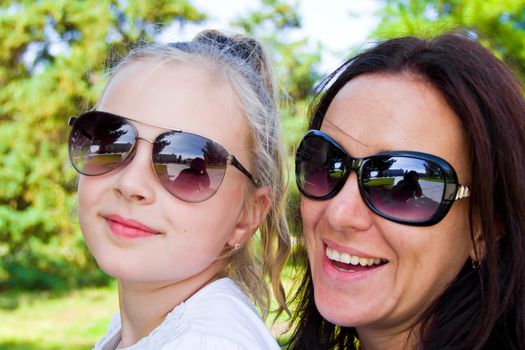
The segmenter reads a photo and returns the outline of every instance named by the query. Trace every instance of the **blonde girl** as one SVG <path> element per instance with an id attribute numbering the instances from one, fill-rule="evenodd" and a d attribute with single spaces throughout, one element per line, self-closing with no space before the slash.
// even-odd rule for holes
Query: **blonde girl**
<path id="1" fill-rule="evenodd" d="M 283 146 L 280 138 L 273 80 L 267 58 L 258 42 L 240 35 L 230 36 L 214 31 L 205 31 L 189 42 L 143 46 L 133 50 L 114 69 L 95 109 L 72 119 L 69 146 L 71 163 L 80 174 L 78 196 L 80 226 L 88 246 L 101 269 L 118 280 L 120 313 L 112 319 L 106 336 L 96 344 L 95 349 L 273 349 L 280 348 L 251 303 L 256 304 L 266 317 L 271 294 L 264 279 L 269 279 L 272 291 L 281 310 L 286 308 L 279 276 L 289 251 L 289 239 L 283 208 L 283 196 L 286 186 L 283 177 Z M 252 239 L 258 229 L 258 240 Z"/>

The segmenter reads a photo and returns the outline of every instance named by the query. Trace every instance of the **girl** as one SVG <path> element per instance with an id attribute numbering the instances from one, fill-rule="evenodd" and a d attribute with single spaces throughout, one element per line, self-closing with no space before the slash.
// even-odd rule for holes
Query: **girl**
<path id="1" fill-rule="evenodd" d="M 348 61 L 326 80 L 323 94 L 315 108 L 309 131 L 303 139 L 296 156 L 296 180 L 302 193 L 301 210 L 304 236 L 309 260 L 301 289 L 297 295 L 299 309 L 295 315 L 296 329 L 291 341 L 291 349 L 466 349 L 525 349 L 525 162 L 525 103 L 520 85 L 509 69 L 473 39 L 451 34 L 428 40 L 408 37 L 386 41 Z"/>
<path id="2" fill-rule="evenodd" d="M 72 119 L 69 146 L 71 163 L 80 174 L 78 193 L 80 226 L 90 251 L 102 269 L 118 280 L 120 313 L 111 322 L 106 336 L 96 344 L 95 349 L 279 349 L 277 344 L 256 312 L 246 294 L 267 314 L 270 299 L 264 278 L 268 277 L 281 310 L 286 309 L 279 277 L 289 250 L 289 240 L 283 208 L 283 148 L 279 134 L 279 124 L 270 69 L 260 44 L 253 39 L 206 30 L 190 42 L 147 46 L 135 49 L 115 68 L 95 110 Z M 259 228 L 261 249 L 253 250 L 252 237 Z M 256 260 L 255 251 L 262 255 Z"/>

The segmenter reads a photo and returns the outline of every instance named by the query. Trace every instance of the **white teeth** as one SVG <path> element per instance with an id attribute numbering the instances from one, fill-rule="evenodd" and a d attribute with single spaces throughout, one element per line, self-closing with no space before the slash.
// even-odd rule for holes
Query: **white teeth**
<path id="1" fill-rule="evenodd" d="M 338 261 L 340 260 L 340 256 L 339 252 L 336 251 L 331 249 L 327 249 L 326 253 L 329 259 L 333 260 Z"/>
<path id="2" fill-rule="evenodd" d="M 339 261 L 340 257 L 339 252 L 334 250 L 332 251 L 332 255 L 331 259 Z"/>
<path id="3" fill-rule="evenodd" d="M 383 260 L 379 258 L 370 258 L 355 256 L 353 256 L 345 252 L 339 252 L 334 249 L 327 247 L 326 252 L 327 257 L 331 260 L 353 265 L 355 266 L 359 265 L 364 266 L 369 266 L 382 264 Z"/>
<path id="4" fill-rule="evenodd" d="M 355 256 L 351 256 L 350 264 L 354 265 L 358 265 L 359 263 L 359 257 Z"/>
<path id="5" fill-rule="evenodd" d="M 359 258 L 359 264 L 362 266 L 367 266 L 368 264 L 368 258 Z"/>

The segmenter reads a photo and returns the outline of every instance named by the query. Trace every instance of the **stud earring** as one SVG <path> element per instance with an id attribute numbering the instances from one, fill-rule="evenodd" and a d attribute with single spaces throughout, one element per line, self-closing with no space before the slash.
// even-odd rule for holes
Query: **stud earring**
<path id="1" fill-rule="evenodd" d="M 241 245 L 241 244 L 237 242 L 232 248 L 232 251 L 236 251 L 240 249 Z"/>

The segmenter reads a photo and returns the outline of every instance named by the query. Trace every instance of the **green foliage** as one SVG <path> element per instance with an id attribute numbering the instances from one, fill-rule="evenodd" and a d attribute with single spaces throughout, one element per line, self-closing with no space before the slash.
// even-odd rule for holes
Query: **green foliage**
<path id="1" fill-rule="evenodd" d="M 73 212 L 76 205 L 76 175 L 69 164 L 66 145 L 68 132 L 67 119 L 94 105 L 105 83 L 105 69 L 133 43 L 154 40 L 160 29 L 176 21 L 202 22 L 207 17 L 193 7 L 190 0 L 119 1 L 115 0 L 60 0 L 24 1 L 0 2 L 0 158 L 0 290 L 14 288 L 37 289 L 60 289 L 82 285 L 105 284 L 109 279 L 95 265 L 85 247 Z M 264 41 L 270 49 L 284 103 L 281 107 L 286 138 L 291 152 L 302 134 L 309 96 L 318 77 L 314 67 L 320 60 L 320 48 L 309 49 L 306 39 L 292 40 L 288 37 L 301 26 L 296 7 L 280 0 L 262 0 L 260 8 L 235 22 L 241 30 Z M 290 205 L 297 205 L 299 196 L 293 185 Z"/>
<path id="2" fill-rule="evenodd" d="M 232 24 L 243 29 L 247 34 L 252 35 L 263 41 L 269 49 L 280 92 L 281 105 L 280 110 L 287 149 L 290 157 L 288 166 L 290 184 L 287 209 L 289 214 L 289 223 L 292 234 L 300 232 L 299 212 L 298 208 L 300 197 L 295 183 L 293 157 L 297 146 L 307 127 L 308 107 L 311 102 L 315 85 L 320 80 L 320 75 L 317 69 L 321 58 L 321 46 L 310 47 L 307 38 L 293 38 L 294 31 L 301 28 L 301 20 L 297 11 L 297 4 L 292 5 L 282 0 L 261 0 L 261 8 L 237 20 Z"/>
<path id="3" fill-rule="evenodd" d="M 174 19 L 197 22 L 206 18 L 185 0 L 173 1 L 118 1 L 114 0 L 58 1 L 4 1 L 0 6 L 0 120 L 0 290 L 12 287 L 25 288 L 61 288 L 78 285 L 107 282 L 107 278 L 95 266 L 84 248 L 77 224 L 73 223 L 70 214 L 75 206 L 75 176 L 67 160 L 67 118 L 93 105 L 103 86 L 105 63 L 112 47 L 122 47 L 139 40 L 152 40 L 158 23 L 168 24 Z"/>
<path id="4" fill-rule="evenodd" d="M 384 0 L 385 8 L 381 11 L 382 17 L 380 24 L 372 36 L 379 38 L 386 38 L 406 35 L 431 36 L 454 29 L 460 28 L 470 32 L 477 37 L 500 57 L 512 65 L 521 76 L 525 79 L 525 0 L 403 0 Z"/>
<path id="5" fill-rule="evenodd" d="M 308 42 L 306 38 L 295 39 L 291 38 L 295 30 L 301 28 L 301 20 L 297 12 L 297 5 L 291 5 L 282 0 L 261 0 L 261 8 L 235 21 L 233 25 L 242 28 L 244 32 L 261 40 L 271 49 L 272 59 L 282 94 L 293 102 L 307 100 L 311 94 L 314 85 L 319 78 L 316 66 L 320 60 L 320 47 L 312 49 L 308 47 Z M 285 108 L 294 108 L 293 103 Z"/>

